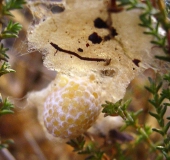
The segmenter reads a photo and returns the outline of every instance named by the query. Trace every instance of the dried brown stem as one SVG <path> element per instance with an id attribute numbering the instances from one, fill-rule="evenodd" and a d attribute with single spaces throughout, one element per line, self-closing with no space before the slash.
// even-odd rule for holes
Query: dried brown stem
<path id="1" fill-rule="evenodd" d="M 97 58 L 83 57 L 76 53 L 72 51 L 66 50 L 61 48 L 56 44 L 51 42 L 50 44 L 58 51 L 60 51 L 74 56 L 82 60 L 89 61 L 105 62 L 106 62 L 106 65 L 109 65 L 111 61 L 111 59 L 107 59 Z"/>

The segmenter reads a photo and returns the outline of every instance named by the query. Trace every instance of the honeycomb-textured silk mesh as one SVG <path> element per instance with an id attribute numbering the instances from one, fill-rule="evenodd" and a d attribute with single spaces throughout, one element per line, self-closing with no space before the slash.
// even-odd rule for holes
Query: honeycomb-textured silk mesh
<path id="1" fill-rule="evenodd" d="M 100 104 L 100 95 L 96 87 L 95 83 L 93 83 L 93 81 L 89 79 L 71 78 L 65 75 L 60 74 L 57 78 L 58 80 L 55 87 L 55 90 L 49 94 L 44 104 L 44 121 L 45 125 L 49 132 L 50 133 L 55 136 L 63 138 L 68 138 L 75 137 L 83 133 L 94 123 L 100 112 L 101 107 Z"/>

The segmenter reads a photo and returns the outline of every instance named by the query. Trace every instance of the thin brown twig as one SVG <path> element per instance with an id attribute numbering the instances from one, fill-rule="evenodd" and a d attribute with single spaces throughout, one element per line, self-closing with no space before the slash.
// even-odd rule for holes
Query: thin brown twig
<path id="1" fill-rule="evenodd" d="M 78 58 L 82 60 L 89 61 L 105 62 L 106 62 L 106 65 L 109 65 L 111 61 L 111 59 L 96 58 L 84 57 L 83 57 L 72 51 L 67 50 L 63 49 L 56 44 L 52 42 L 50 44 L 58 51 L 59 51 L 72 55 L 77 57 Z"/>

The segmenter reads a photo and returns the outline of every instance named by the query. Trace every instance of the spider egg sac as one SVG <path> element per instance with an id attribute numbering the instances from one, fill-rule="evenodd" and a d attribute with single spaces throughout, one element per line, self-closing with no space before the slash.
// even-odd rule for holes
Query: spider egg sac
<path id="1" fill-rule="evenodd" d="M 44 120 L 45 126 L 50 134 L 51 134 L 56 137 L 65 138 L 73 138 L 83 133 L 89 128 L 90 128 L 97 118 L 99 114 L 101 109 L 100 96 L 98 87 L 94 82 L 95 78 L 92 76 L 88 78 L 77 78 L 59 74 L 57 77 L 56 82 L 54 87 L 55 89 L 50 93 L 45 101 L 44 106 Z"/>

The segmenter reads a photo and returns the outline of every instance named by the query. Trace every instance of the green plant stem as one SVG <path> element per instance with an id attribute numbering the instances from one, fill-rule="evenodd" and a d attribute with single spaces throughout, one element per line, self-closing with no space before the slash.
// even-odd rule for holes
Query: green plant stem
<path id="1" fill-rule="evenodd" d="M 160 154 L 153 143 L 150 139 L 149 137 L 143 128 L 139 127 L 141 128 L 138 128 L 139 132 L 144 136 L 149 145 L 153 150 L 154 152 L 155 150 L 158 155 Z"/>
<path id="2" fill-rule="evenodd" d="M 165 24 L 169 24 L 169 21 L 167 15 L 165 3 L 164 4 L 163 0 L 157 0 L 158 6 L 162 16 L 163 16 L 164 22 Z"/>
<path id="3" fill-rule="evenodd" d="M 143 135 L 143 136 L 146 140 L 149 145 L 152 149 L 154 152 L 155 150 L 158 156 L 160 153 L 156 148 L 154 144 L 151 140 L 147 133 L 146 132 L 143 128 L 138 122 L 137 120 L 134 125 L 134 126 L 141 135 Z"/>

